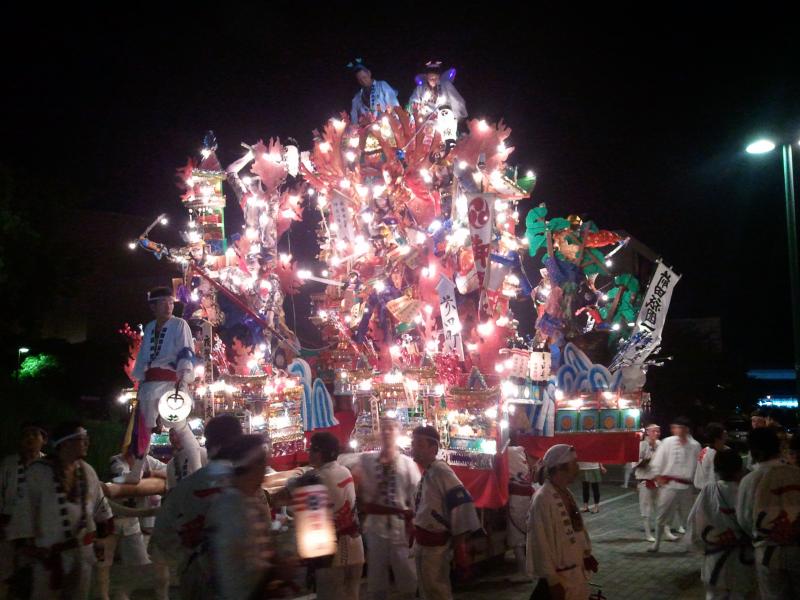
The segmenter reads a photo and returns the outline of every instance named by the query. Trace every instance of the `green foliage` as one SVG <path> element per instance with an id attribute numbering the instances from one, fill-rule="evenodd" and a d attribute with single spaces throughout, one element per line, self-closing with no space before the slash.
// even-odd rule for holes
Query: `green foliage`
<path id="1" fill-rule="evenodd" d="M 61 365 L 58 359 L 54 356 L 50 354 L 42 354 L 26 357 L 22 363 L 18 372 L 16 375 L 20 380 L 40 378 L 61 369 Z"/>

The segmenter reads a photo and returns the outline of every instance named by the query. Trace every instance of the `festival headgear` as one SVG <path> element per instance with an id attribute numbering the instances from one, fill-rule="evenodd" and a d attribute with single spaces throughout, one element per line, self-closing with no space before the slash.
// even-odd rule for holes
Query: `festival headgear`
<path id="1" fill-rule="evenodd" d="M 416 437 L 421 437 L 440 444 L 440 436 L 438 432 L 434 427 L 430 426 L 419 426 L 413 430 L 412 435 Z"/>
<path id="2" fill-rule="evenodd" d="M 161 286 L 153 289 L 148 292 L 147 297 L 147 302 L 149 303 L 154 302 L 158 300 L 163 299 L 175 300 L 171 288 Z"/>
<path id="3" fill-rule="evenodd" d="M 442 68 L 442 61 L 438 60 L 430 60 L 425 63 L 423 71 L 425 73 L 434 73 L 441 74 Z"/>
<path id="4" fill-rule="evenodd" d="M 67 432 L 63 430 L 55 432 L 53 441 L 52 442 L 52 447 L 57 447 L 64 442 L 69 440 L 88 436 L 88 432 L 84 428 L 79 426 L 77 429 L 73 429 L 71 433 L 67 433 Z M 55 437 L 56 435 L 59 437 Z"/>
<path id="5" fill-rule="evenodd" d="M 371 71 L 363 62 L 362 58 L 357 58 L 347 64 L 347 68 L 351 70 L 354 74 L 362 70 Z"/>
<path id="6" fill-rule="evenodd" d="M 645 431 L 649 431 L 655 429 L 659 429 L 660 431 L 660 426 L 657 424 L 649 424 L 645 429 Z"/>
<path id="7" fill-rule="evenodd" d="M 548 449 L 542 460 L 544 467 L 548 469 L 556 467 L 563 464 L 567 464 L 577 459 L 577 455 L 573 446 L 565 444 L 556 444 Z"/>
<path id="8" fill-rule="evenodd" d="M 683 416 L 679 416 L 672 420 L 671 425 L 675 425 L 682 426 L 687 428 L 691 428 L 691 423 L 688 418 L 687 418 Z"/>

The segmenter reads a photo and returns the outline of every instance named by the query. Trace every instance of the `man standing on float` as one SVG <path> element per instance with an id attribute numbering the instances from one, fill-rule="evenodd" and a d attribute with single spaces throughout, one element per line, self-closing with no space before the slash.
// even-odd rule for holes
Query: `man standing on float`
<path id="1" fill-rule="evenodd" d="M 371 72 L 360 58 L 348 64 L 348 68 L 353 72 L 360 88 L 353 98 L 351 108 L 351 123 L 357 125 L 363 117 L 369 118 L 387 110 L 387 108 L 399 106 L 397 92 L 387 82 L 373 79 Z"/>
<path id="2" fill-rule="evenodd" d="M 149 453 L 151 432 L 160 429 L 158 408 L 160 397 L 194 381 L 193 350 L 193 341 L 190 328 L 186 321 L 172 315 L 175 300 L 169 287 L 159 287 L 149 291 L 147 301 L 156 319 L 145 326 L 141 345 L 136 360 L 132 375 L 139 382 L 135 420 L 131 440 L 137 459 L 125 479 L 126 483 L 136 483 L 141 479 L 145 464 L 144 457 Z M 181 439 L 182 446 L 189 457 L 189 472 L 193 472 L 201 467 L 200 447 L 186 420 L 166 425 L 175 428 Z"/>

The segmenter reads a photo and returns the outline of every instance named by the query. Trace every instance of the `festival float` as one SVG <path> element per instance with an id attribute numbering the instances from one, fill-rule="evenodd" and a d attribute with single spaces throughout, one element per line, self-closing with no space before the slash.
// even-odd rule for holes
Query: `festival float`
<path id="1" fill-rule="evenodd" d="M 380 417 L 396 417 L 404 431 L 401 441 L 408 449 L 414 426 L 431 423 L 442 433 L 441 457 L 453 467 L 481 509 L 498 509 L 508 502 L 508 445 L 522 445 L 534 457 L 560 441 L 575 445 L 582 460 L 620 463 L 636 459 L 641 412 L 650 400 L 644 389 L 646 369 L 655 363 L 670 297 L 679 276 L 662 261 L 625 260 L 634 254 L 629 235 L 605 229 L 577 215 L 554 216 L 534 197 L 535 174 L 520 175 L 509 163 L 511 130 L 501 121 L 456 118 L 449 106 L 412 105 L 386 108 L 354 124 L 345 112 L 323 123 L 307 152 L 278 140 L 242 144 L 242 153 L 226 169 L 220 165 L 216 138 L 209 132 L 198 160 L 189 162 L 179 173 L 188 220 L 179 246 L 171 247 L 154 239 L 151 226 L 132 244 L 176 265 L 175 292 L 195 333 L 198 377 L 191 390 L 194 416 L 204 419 L 222 411 L 238 414 L 249 430 L 269 433 L 278 470 L 305 464 L 305 440 L 314 430 L 329 429 L 356 452 L 377 448 Z M 318 211 L 318 263 L 301 265 L 277 247 L 282 235 L 308 211 Z M 304 348 L 284 319 L 284 299 L 296 294 L 313 305 L 311 320 L 319 330 L 321 344 Z M 241 210 L 243 233 L 225 232 L 225 211 Z M 520 310 L 529 312 L 535 325 L 531 332 L 518 332 Z"/>

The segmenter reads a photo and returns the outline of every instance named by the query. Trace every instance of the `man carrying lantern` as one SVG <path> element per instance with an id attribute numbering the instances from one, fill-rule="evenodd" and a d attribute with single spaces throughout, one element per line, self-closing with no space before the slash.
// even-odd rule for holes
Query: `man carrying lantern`
<path id="1" fill-rule="evenodd" d="M 129 442 L 137 459 L 124 479 L 125 483 L 138 483 L 145 468 L 145 458 L 149 450 L 151 432 L 159 426 L 159 404 L 162 397 L 171 392 L 180 399 L 177 393 L 180 387 L 194 381 L 193 348 L 194 344 L 188 322 L 172 315 L 175 300 L 170 289 L 166 287 L 158 287 L 148 292 L 147 301 L 156 319 L 145 325 L 142 341 L 132 374 L 139 383 L 133 428 Z M 190 456 L 190 472 L 202 467 L 200 446 L 184 418 L 167 425 L 176 428 L 185 452 Z"/>

